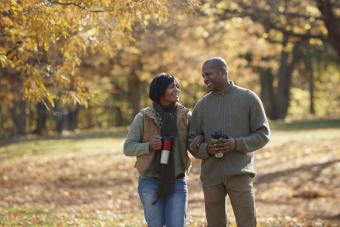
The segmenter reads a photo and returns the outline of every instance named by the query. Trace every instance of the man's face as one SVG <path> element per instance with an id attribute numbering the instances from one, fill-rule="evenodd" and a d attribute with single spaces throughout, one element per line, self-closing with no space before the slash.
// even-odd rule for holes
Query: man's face
<path id="1" fill-rule="evenodd" d="M 207 63 L 208 64 L 204 64 L 202 70 L 202 76 L 204 80 L 204 82 L 207 86 L 210 92 L 211 91 L 216 91 L 220 89 L 223 85 L 223 72 L 222 70 L 218 70 L 217 67 L 211 64 Z"/>

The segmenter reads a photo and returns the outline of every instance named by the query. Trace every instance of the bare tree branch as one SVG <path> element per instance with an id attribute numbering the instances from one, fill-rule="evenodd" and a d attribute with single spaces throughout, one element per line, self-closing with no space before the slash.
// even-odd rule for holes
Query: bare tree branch
<path id="1" fill-rule="evenodd" d="M 50 0 L 51 4 L 63 5 L 64 6 L 74 6 L 91 13 L 96 13 L 111 12 L 115 10 L 111 9 L 89 9 L 85 6 L 81 4 L 73 2 L 61 2 L 56 0 L 52 0 L 51 2 Z"/>

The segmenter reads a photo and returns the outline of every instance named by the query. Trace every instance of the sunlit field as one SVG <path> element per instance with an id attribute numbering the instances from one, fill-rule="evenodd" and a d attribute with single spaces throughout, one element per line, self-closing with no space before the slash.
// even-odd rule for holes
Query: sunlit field
<path id="1" fill-rule="evenodd" d="M 134 158 L 125 157 L 122 152 L 125 130 L 98 131 L 84 132 L 64 138 L 32 138 L 1 145 L 0 151 L 0 226 L 146 226 L 137 192 L 137 173 L 134 167 Z M 274 129 L 271 142 L 263 149 L 256 152 L 256 161 L 257 176 L 255 183 L 256 190 L 257 214 L 259 226 L 302 226 L 339 226 L 340 214 L 338 207 L 340 196 L 340 134 L 339 121 L 334 121 L 331 126 L 323 124 L 326 128 L 310 122 L 308 129 L 297 129 L 297 124 L 287 125 L 273 124 Z M 203 196 L 199 180 L 200 162 L 194 159 L 192 171 L 189 176 L 189 195 L 188 226 L 206 226 L 204 211 Z M 228 213 L 232 226 L 236 226 L 230 205 L 228 205 Z"/>

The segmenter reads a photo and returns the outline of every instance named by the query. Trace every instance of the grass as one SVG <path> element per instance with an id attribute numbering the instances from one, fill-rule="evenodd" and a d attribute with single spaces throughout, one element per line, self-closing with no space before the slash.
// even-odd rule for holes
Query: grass
<path id="1" fill-rule="evenodd" d="M 52 210 L 48 210 L 43 208 L 39 209 L 38 207 L 28 207 L 24 209 L 20 209 L 11 207 L 13 208 L 1 209 L 0 212 L 0 224 L 6 226 L 10 224 L 12 226 L 35 226 L 40 225 L 51 226 L 55 224 L 57 225 L 58 223 L 58 219 L 54 211 Z"/>
<path id="2" fill-rule="evenodd" d="M 127 128 L 82 132 L 65 137 L 23 138 L 4 143 L 0 147 L 0 226 L 144 226 L 144 219 L 136 188 L 137 173 L 133 168 L 135 158 L 129 158 L 122 155 L 122 145 Z M 273 134 L 271 142 L 263 149 L 256 154 L 256 165 L 258 176 L 255 185 L 257 191 L 258 227 L 305 226 L 337 226 L 340 220 L 340 213 L 337 208 L 339 195 L 340 133 L 339 120 L 316 120 L 284 123 L 280 122 L 271 123 Z M 199 161 L 194 159 L 193 168 L 189 180 L 189 200 L 188 227 L 205 226 L 203 195 L 199 180 Z M 231 226 L 236 226 L 229 204 L 228 214 L 231 219 Z"/>
<path id="3" fill-rule="evenodd" d="M 82 139 L 76 138 L 55 139 L 31 140 L 24 140 L 16 143 L 10 144 L 5 145 L 0 148 L 0 161 L 9 161 L 20 158 L 24 159 L 29 157 L 36 156 L 61 156 L 73 154 L 78 153 L 90 152 L 94 150 L 107 150 L 111 148 L 116 142 L 117 144 L 117 139 L 112 138 L 98 137 L 91 138 L 87 137 Z"/>
<path id="4" fill-rule="evenodd" d="M 270 122 L 270 126 L 272 130 L 289 131 L 293 130 L 296 131 L 307 130 L 336 128 L 340 128 L 340 119 L 320 119 L 316 120 L 297 120 L 288 122 L 286 121 L 281 120 L 273 121 Z"/>
<path id="5" fill-rule="evenodd" d="M 0 225 L 7 226 L 23 226 L 27 227 L 44 226 L 122 226 L 121 223 L 113 218 L 107 217 L 97 217 L 95 218 L 88 215 L 71 214 L 67 212 L 61 212 L 55 209 L 48 209 L 41 207 L 27 207 L 24 209 L 20 208 L 16 208 L 0 209 Z M 138 222 L 132 219 L 127 226 L 142 226 Z"/>

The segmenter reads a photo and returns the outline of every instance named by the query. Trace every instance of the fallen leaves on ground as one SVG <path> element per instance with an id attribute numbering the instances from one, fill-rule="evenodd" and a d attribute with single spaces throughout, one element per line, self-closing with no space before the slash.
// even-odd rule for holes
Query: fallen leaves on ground
<path id="1" fill-rule="evenodd" d="M 125 157 L 122 153 L 123 138 L 110 140 L 97 138 L 82 140 L 68 141 L 70 150 L 64 143 L 62 147 L 59 140 L 55 145 L 48 140 L 51 152 L 40 151 L 34 154 L 19 156 L 8 161 L 4 159 L 0 159 L 0 225 L 29 225 L 66 226 L 70 225 L 113 226 L 145 226 L 142 209 L 137 191 L 137 171 L 133 168 L 135 159 L 130 157 Z M 258 222 L 260 226 L 338 226 L 340 219 L 340 211 L 337 206 L 340 199 L 340 129 L 320 130 L 304 132 L 274 132 L 272 141 L 264 148 L 256 152 L 255 164 L 258 173 L 255 181 Z M 205 226 L 203 195 L 199 179 L 200 161 L 194 160 L 193 169 L 189 177 L 189 195 L 188 226 Z M 232 210 L 228 203 L 228 217 L 230 217 L 231 226 L 235 226 Z M 42 141 L 39 149 L 44 149 Z M 10 146 L 21 146 L 14 144 Z"/>

